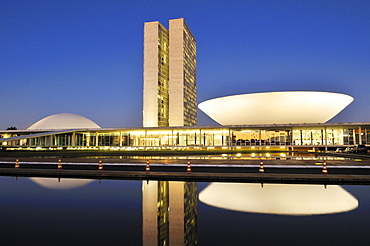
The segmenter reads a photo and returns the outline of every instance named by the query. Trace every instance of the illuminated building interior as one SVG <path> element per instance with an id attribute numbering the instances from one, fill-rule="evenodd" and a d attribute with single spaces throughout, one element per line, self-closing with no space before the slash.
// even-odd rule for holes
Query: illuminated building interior
<path id="1" fill-rule="evenodd" d="M 125 150 L 176 149 L 192 149 L 217 148 L 221 149 L 246 148 L 262 148 L 264 147 L 285 149 L 292 148 L 310 148 L 312 149 L 322 147 L 326 148 L 362 144 L 370 144 L 370 123 L 327 123 L 323 124 L 272 125 L 236 126 L 191 127 L 171 128 L 119 128 L 81 129 L 54 131 L 46 130 L 10 130 L 0 132 L 0 142 L 3 147 L 24 148 L 47 148 L 68 147 L 72 148 L 95 147 L 105 147 Z"/>
<path id="2" fill-rule="evenodd" d="M 67 148 L 112 148 L 118 150 L 185 149 L 232 149 L 239 148 L 243 149 L 278 148 L 282 150 L 306 148 L 310 149 L 321 148 L 332 148 L 360 144 L 370 144 L 370 123 L 326 123 L 320 124 L 257 125 L 245 126 L 223 126 L 148 128 L 108 128 L 86 129 L 62 130 L 58 131 L 42 130 L 8 130 L 0 131 L 0 142 L 3 147 L 20 148 L 56 148 L 60 147 Z"/>

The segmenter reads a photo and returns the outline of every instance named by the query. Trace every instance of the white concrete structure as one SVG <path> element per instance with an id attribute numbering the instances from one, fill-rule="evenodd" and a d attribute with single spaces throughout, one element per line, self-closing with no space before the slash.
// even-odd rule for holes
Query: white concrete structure
<path id="1" fill-rule="evenodd" d="M 281 92 L 275 92 L 255 93 L 236 95 L 217 98 L 205 101 L 199 104 L 198 107 L 211 118 L 222 125 L 242 125 L 265 124 L 283 124 L 314 123 L 325 123 L 336 115 L 351 103 L 355 99 L 348 95 L 338 93 L 307 91 L 283 91 Z"/>
<path id="2" fill-rule="evenodd" d="M 40 130 L 49 129 L 58 130 L 70 129 L 93 128 L 100 128 L 100 126 L 96 124 L 96 123 L 85 117 L 79 115 L 68 113 L 62 113 L 58 114 L 55 114 L 44 118 L 38 121 L 29 127 L 27 130 Z"/>
<path id="3" fill-rule="evenodd" d="M 340 186 L 336 185 L 328 185 L 325 189 L 324 185 L 309 185 L 287 184 L 264 184 L 262 188 L 260 184 L 217 183 L 212 183 L 199 193 L 199 200 L 209 205 L 225 209 L 244 212 L 272 214 L 287 215 L 309 215 L 328 214 L 344 212 L 352 210 L 358 207 L 358 200 Z"/>

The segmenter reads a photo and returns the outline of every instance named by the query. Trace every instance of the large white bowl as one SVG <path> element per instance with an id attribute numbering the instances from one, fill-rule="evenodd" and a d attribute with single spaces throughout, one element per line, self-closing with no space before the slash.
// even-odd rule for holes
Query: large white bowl
<path id="1" fill-rule="evenodd" d="M 198 107 L 211 118 L 222 125 L 267 124 L 311 123 L 325 123 L 336 115 L 351 103 L 355 99 L 348 95 L 338 93 L 307 91 L 283 91 L 281 92 L 275 92 L 255 93 L 236 95 L 217 98 L 205 101 L 199 104 Z"/>

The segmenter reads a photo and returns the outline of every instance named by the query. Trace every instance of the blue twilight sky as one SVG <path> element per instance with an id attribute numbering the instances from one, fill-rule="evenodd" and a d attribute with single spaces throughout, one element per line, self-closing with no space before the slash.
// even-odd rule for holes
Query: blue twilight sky
<path id="1" fill-rule="evenodd" d="M 47 0 L 0 0 L 0 83 L 1 89 L 0 118 L 0 130 L 14 125 L 19 129 L 24 129 L 43 117 L 57 113 L 76 113 L 91 119 L 103 127 L 136 127 L 142 125 L 143 24 L 147 21 L 158 20 L 168 28 L 168 19 L 183 17 L 192 31 L 197 41 L 197 69 L 198 103 L 211 98 L 242 93 L 287 90 L 315 90 L 345 93 L 354 97 L 355 101 L 331 122 L 359 122 L 370 121 L 370 0 L 340 0 L 282 1 L 278 0 L 222 1 L 149 1 Z M 216 125 L 211 119 L 199 111 L 198 118 L 199 125 Z"/>

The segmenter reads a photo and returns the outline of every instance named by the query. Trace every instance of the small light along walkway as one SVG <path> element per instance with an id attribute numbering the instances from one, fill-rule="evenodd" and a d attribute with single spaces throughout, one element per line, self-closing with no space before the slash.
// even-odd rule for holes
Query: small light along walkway
<path id="1" fill-rule="evenodd" d="M 27 177 L 73 178 L 95 179 L 148 180 L 182 181 L 193 182 L 228 182 L 251 183 L 283 183 L 306 184 L 327 184 L 370 185 L 370 175 L 348 174 L 331 174 L 323 169 L 330 163 L 330 168 L 370 168 L 369 159 L 362 162 L 352 160 L 338 161 L 327 160 L 315 161 L 292 161 L 254 160 L 242 162 L 221 162 L 214 163 L 207 161 L 191 160 L 195 162 L 190 165 L 190 161 L 181 160 L 182 164 L 173 162 L 167 163 L 163 160 L 148 160 L 136 163 L 116 162 L 113 160 L 102 160 L 108 165 L 132 165 L 143 166 L 142 171 L 117 171 L 105 170 L 101 160 L 97 161 L 94 159 L 88 162 L 80 162 L 76 160 L 63 160 L 63 164 L 80 166 L 89 165 L 95 165 L 97 170 L 83 170 L 78 168 L 74 170 L 62 168 L 62 160 L 55 158 L 50 161 L 32 161 L 22 162 L 17 159 L 14 161 L 0 161 L 0 164 L 4 164 L 8 167 L 0 167 L 0 176 Z M 260 169 L 263 164 L 262 169 L 271 167 L 278 168 L 322 168 L 321 174 L 283 173 L 266 173 Z M 259 167 L 260 171 L 255 173 L 217 172 L 211 172 L 218 167 Z M 178 172 L 151 171 L 150 166 L 180 166 L 184 166 L 184 171 Z M 190 167 L 199 167 L 204 166 L 210 167 L 208 172 L 194 172 Z M 42 164 L 51 164 L 55 165 L 55 169 L 48 168 Z M 29 168 L 21 168 L 26 162 Z"/>
<path id="2" fill-rule="evenodd" d="M 145 166 L 146 162 L 149 160 L 151 166 L 186 166 L 187 161 L 191 161 L 191 166 L 204 167 L 258 167 L 261 160 L 265 163 L 265 167 L 284 168 L 321 168 L 324 161 L 326 161 L 330 168 L 361 168 L 370 169 L 370 159 L 358 159 L 335 160 L 324 158 L 313 160 L 292 160 L 294 159 L 286 160 L 262 159 L 254 158 L 256 159 L 242 160 L 238 159 L 234 160 L 206 159 L 130 159 L 121 159 L 99 158 L 82 159 L 74 158 L 63 158 L 62 160 L 63 164 L 73 165 L 90 166 L 98 165 L 100 159 L 105 164 L 113 166 Z M 59 158 L 19 158 L 19 164 L 38 165 L 53 165 L 57 163 Z M 5 164 L 14 165 L 16 158 L 7 158 L 5 159 L 0 159 L 0 165 Z"/>

